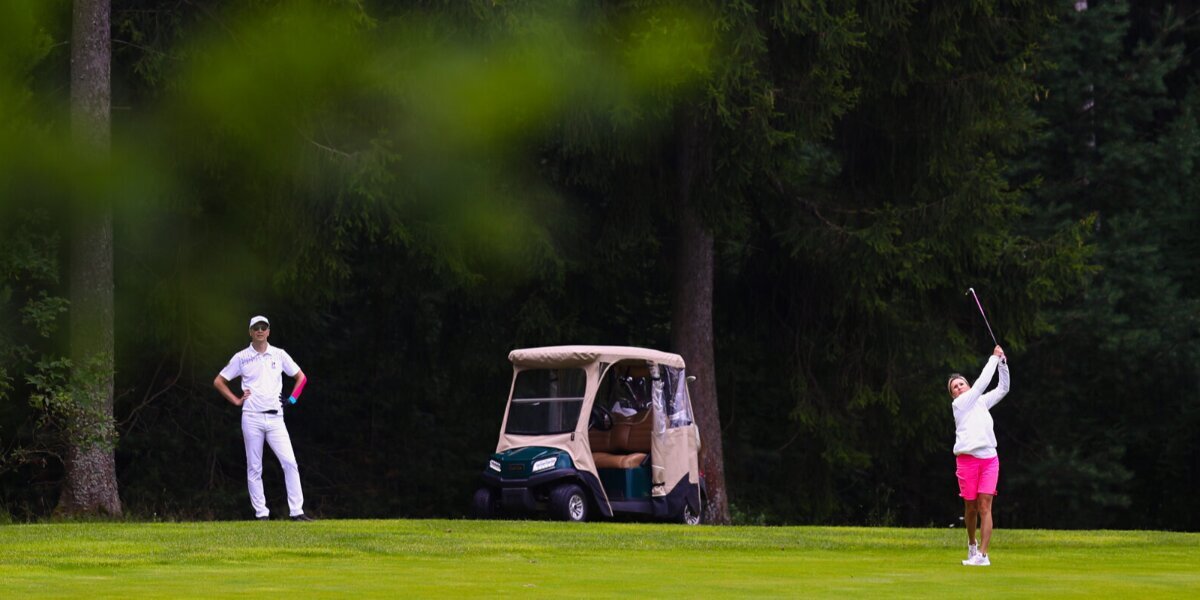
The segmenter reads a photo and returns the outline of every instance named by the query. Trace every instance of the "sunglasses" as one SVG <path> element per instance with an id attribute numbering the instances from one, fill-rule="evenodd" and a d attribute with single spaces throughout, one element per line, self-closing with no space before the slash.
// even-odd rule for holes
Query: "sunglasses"
<path id="1" fill-rule="evenodd" d="M 264 323 L 258 323 L 251 327 L 251 331 L 265 331 L 269 329 L 269 325 Z"/>

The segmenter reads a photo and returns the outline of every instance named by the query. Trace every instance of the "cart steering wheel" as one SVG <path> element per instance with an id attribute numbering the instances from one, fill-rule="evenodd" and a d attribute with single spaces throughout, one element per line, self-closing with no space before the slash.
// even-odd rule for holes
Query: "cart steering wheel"
<path id="1" fill-rule="evenodd" d="M 594 403 L 589 416 L 589 430 L 594 429 L 601 431 L 608 431 L 612 429 L 613 423 L 613 419 L 610 410 L 606 407 L 598 403 Z"/>

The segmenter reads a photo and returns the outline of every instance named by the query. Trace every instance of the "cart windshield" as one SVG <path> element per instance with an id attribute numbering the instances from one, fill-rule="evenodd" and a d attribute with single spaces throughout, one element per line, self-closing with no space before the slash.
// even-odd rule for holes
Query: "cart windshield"
<path id="1" fill-rule="evenodd" d="M 506 427 L 506 434 L 537 435 L 564 433 L 574 431 L 578 422 L 586 390 L 586 372 L 579 368 L 558 369 L 527 369 L 518 372 L 514 383 L 513 394 Z"/>

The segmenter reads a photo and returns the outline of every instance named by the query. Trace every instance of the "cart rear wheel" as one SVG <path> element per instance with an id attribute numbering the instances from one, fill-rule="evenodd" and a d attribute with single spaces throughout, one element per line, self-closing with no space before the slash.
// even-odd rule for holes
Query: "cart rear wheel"
<path id="1" fill-rule="evenodd" d="M 699 498 L 699 510 L 693 509 L 690 504 L 685 502 L 681 519 L 681 523 L 688 525 L 700 525 L 703 521 L 703 515 L 706 508 L 706 496 L 701 492 Z"/>
<path id="2" fill-rule="evenodd" d="M 588 512 L 588 498 L 580 487 L 575 484 L 563 484 L 553 489 L 549 496 L 549 502 L 551 513 L 555 519 L 576 522 L 587 521 Z"/>
<path id="3" fill-rule="evenodd" d="M 472 501 L 472 516 L 477 519 L 492 519 L 497 517 L 499 512 L 498 497 L 496 493 L 489 487 L 480 487 L 474 494 Z"/>

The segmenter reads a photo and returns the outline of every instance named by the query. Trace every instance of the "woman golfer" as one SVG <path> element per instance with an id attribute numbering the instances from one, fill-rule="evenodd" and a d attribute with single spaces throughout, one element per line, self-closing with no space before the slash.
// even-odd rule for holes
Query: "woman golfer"
<path id="1" fill-rule="evenodd" d="M 997 488 L 999 465 L 992 419 L 989 410 L 1009 392 L 1009 373 L 1003 349 L 997 345 L 978 379 L 973 386 L 969 386 L 964 376 L 956 373 L 950 376 L 947 385 L 951 397 L 956 429 L 955 453 L 957 466 L 956 473 L 961 495 L 965 504 L 965 520 L 968 537 L 968 558 L 961 563 L 968 566 L 990 566 L 988 551 L 993 528 L 992 505 Z M 999 368 L 999 381 L 996 389 L 983 393 Z M 979 543 L 975 542 L 977 518 L 981 534 Z"/>

